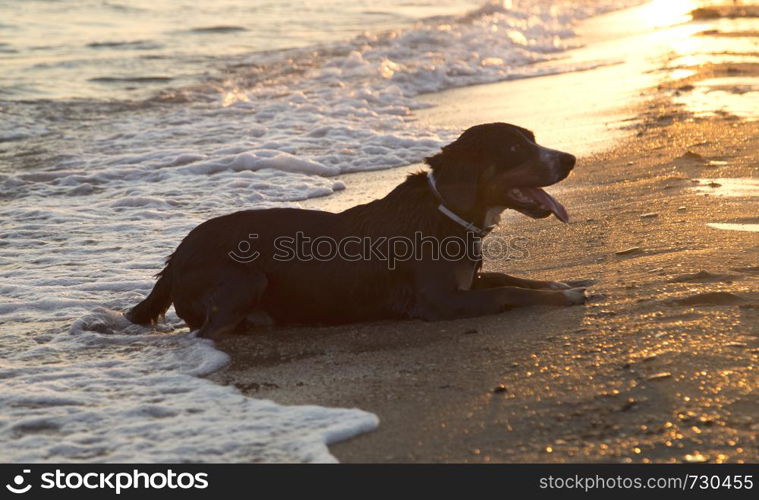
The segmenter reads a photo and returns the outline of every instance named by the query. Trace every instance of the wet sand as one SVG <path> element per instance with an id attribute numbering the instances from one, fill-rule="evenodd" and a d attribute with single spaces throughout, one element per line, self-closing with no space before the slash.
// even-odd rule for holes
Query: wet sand
<path id="1" fill-rule="evenodd" d="M 667 79 L 618 111 L 635 119 L 615 118 L 628 136 L 606 151 L 582 156 L 574 175 L 552 190 L 569 210 L 573 222 L 566 226 L 553 219 L 534 221 L 518 215 L 508 215 L 494 234 L 526 236 L 529 256 L 518 260 L 487 260 L 485 269 L 540 279 L 594 279 L 589 305 L 567 308 L 532 307 L 488 317 L 432 323 L 416 321 L 375 323 L 326 328 L 270 328 L 224 338 L 217 345 L 232 356 L 231 365 L 210 377 L 220 383 L 233 384 L 247 395 L 283 403 L 362 408 L 380 416 L 378 430 L 332 446 L 330 451 L 342 462 L 758 462 L 759 400 L 756 365 L 759 352 L 759 240 L 755 231 L 720 229 L 707 224 L 759 225 L 757 192 L 749 183 L 729 180 L 759 177 L 759 122 L 693 106 L 688 95 L 713 78 L 758 78 L 759 64 L 725 62 L 690 68 L 686 78 Z M 494 95 L 514 96 L 514 82 L 457 90 L 456 99 L 442 97 L 433 112 L 418 117 L 431 123 L 461 122 L 463 116 L 475 123 L 508 119 L 503 106 L 491 105 Z M 405 174 L 403 169 L 347 179 L 348 189 L 321 206 L 334 209 L 379 196 Z"/>

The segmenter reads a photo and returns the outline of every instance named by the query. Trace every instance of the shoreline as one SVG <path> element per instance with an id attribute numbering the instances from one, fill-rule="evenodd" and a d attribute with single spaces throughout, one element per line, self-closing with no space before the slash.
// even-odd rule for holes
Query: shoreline
<path id="1" fill-rule="evenodd" d="M 528 237 L 530 255 L 522 261 L 487 261 L 484 268 L 539 279 L 594 279 L 590 303 L 585 307 L 520 309 L 493 316 L 435 323 L 387 322 L 319 328 L 275 328 L 222 338 L 216 346 L 230 355 L 232 364 L 208 378 L 218 383 L 235 385 L 244 394 L 281 403 L 361 408 L 379 415 L 379 429 L 329 447 L 333 455 L 343 462 L 759 462 L 756 369 L 759 352 L 759 270 L 755 232 L 716 229 L 708 223 L 759 224 L 751 202 L 756 191 L 731 192 L 725 179 L 756 178 L 759 155 L 759 123 L 722 113 L 702 116 L 680 103 L 705 80 L 733 76 L 758 77 L 759 63 L 705 65 L 684 78 L 665 80 L 641 103 L 625 102 L 635 114 L 629 137 L 605 150 L 586 155 L 572 177 L 559 186 L 559 199 L 569 208 L 573 222 L 566 227 L 552 219 L 537 221 L 510 215 L 495 231 Z M 476 105 L 531 79 L 458 89 L 440 97 L 439 120 L 481 119 L 488 113 L 504 112 Z M 337 210 L 357 203 L 365 188 L 379 195 L 419 164 L 399 169 L 350 176 L 349 189 L 331 198 L 302 204 Z M 470 103 L 476 113 L 463 112 Z"/>
<path id="2" fill-rule="evenodd" d="M 431 128 L 446 128 L 460 132 L 476 124 L 504 120 L 534 129 L 538 134 L 538 141 L 546 146 L 571 152 L 579 157 L 588 156 L 611 148 L 630 134 L 628 129 L 636 118 L 634 100 L 640 91 L 651 85 L 652 78 L 640 77 L 624 86 L 615 87 L 613 92 L 595 101 L 596 93 L 584 98 L 582 113 L 563 106 L 564 90 L 581 82 L 589 75 L 602 74 L 597 79 L 608 81 L 630 71 L 629 66 L 640 65 L 640 61 L 623 63 L 616 60 L 597 67 L 591 63 L 591 69 L 509 80 L 487 84 L 460 87 L 417 96 L 416 98 L 430 106 L 414 111 L 415 118 Z M 356 172 L 338 176 L 346 185 L 346 189 L 322 198 L 311 198 L 299 202 L 303 208 L 331 211 L 340 211 L 385 195 L 404 180 L 407 174 L 428 168 L 423 162 L 382 170 Z M 646 5 L 636 7 L 614 11 L 584 20 L 576 27 L 578 48 L 567 51 L 560 59 L 573 61 L 580 66 L 594 60 L 609 60 L 610 49 L 605 45 L 614 40 L 614 35 L 625 30 L 625 13 L 634 12 L 639 18 Z M 501 97 L 513 92 L 524 102 L 511 102 Z M 537 64 L 550 67 L 552 60 Z M 568 120 L 574 125 L 570 128 L 563 126 Z"/>

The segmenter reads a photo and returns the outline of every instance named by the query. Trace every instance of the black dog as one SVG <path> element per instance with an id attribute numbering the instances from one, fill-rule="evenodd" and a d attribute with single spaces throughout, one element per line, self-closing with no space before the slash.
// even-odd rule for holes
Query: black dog
<path id="1" fill-rule="evenodd" d="M 511 208 L 537 219 L 553 214 L 566 223 L 567 210 L 539 187 L 555 184 L 568 176 L 576 161 L 574 156 L 537 145 L 532 132 L 510 124 L 494 123 L 471 127 L 438 154 L 426 159 L 432 171 L 413 174 L 384 198 L 337 213 L 286 208 L 241 211 L 204 222 L 189 233 L 172 254 L 148 297 L 125 314 L 130 321 L 140 324 L 153 323 L 173 303 L 179 316 L 202 337 L 214 337 L 244 324 L 247 315 L 264 312 L 277 323 L 328 324 L 395 318 L 443 319 L 498 313 L 512 306 L 581 304 L 586 301 L 584 289 L 557 282 L 525 280 L 498 273 L 480 273 L 482 258 L 478 251 L 479 238 L 487 234 L 503 210 Z"/>

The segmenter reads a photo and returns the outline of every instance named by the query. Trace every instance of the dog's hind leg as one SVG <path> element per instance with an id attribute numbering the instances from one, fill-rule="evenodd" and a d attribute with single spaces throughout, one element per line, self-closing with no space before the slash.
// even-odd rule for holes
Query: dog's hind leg
<path id="1" fill-rule="evenodd" d="M 203 301 L 206 308 L 206 319 L 198 333 L 198 337 L 209 338 L 214 338 L 234 330 L 258 304 L 267 284 L 267 280 L 263 273 L 247 269 L 241 266 L 234 266 L 220 275 L 218 284 L 206 294 Z"/>

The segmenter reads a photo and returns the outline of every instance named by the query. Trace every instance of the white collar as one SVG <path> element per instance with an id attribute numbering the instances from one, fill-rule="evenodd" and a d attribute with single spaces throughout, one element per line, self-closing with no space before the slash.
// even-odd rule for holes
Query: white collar
<path id="1" fill-rule="evenodd" d="M 427 176 L 428 183 L 434 195 L 439 202 L 437 209 L 450 219 L 463 227 L 468 231 L 473 233 L 482 238 L 488 235 L 495 226 L 489 226 L 485 228 L 481 228 L 475 225 L 474 223 L 467 221 L 445 206 L 445 203 L 437 187 L 433 171 L 428 171 Z"/>

